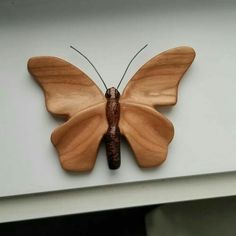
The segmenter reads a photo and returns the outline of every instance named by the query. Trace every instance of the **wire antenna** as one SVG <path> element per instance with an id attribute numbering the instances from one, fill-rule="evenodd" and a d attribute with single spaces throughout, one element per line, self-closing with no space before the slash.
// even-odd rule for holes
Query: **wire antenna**
<path id="1" fill-rule="evenodd" d="M 89 63 L 94 69 L 101 80 L 107 91 L 107 89 L 108 89 L 105 83 L 100 74 L 96 68 L 90 60 L 81 52 L 77 49 L 72 46 L 69 47 L 71 48 L 77 52 L 86 59 Z"/>
<path id="2" fill-rule="evenodd" d="M 128 70 L 128 69 L 130 66 L 132 62 L 137 56 L 140 52 L 148 46 L 148 44 L 147 44 L 141 48 L 133 57 L 126 68 L 124 73 L 117 87 L 117 91 L 119 87 L 124 78 L 126 73 Z"/>

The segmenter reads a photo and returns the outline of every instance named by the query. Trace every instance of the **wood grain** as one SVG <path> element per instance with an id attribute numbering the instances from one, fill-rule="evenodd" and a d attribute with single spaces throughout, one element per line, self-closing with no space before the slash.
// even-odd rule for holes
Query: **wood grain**
<path id="1" fill-rule="evenodd" d="M 168 146 L 172 139 L 174 134 L 173 124 L 153 108 L 156 106 L 161 105 L 174 105 L 177 101 L 178 86 L 181 79 L 191 64 L 195 57 L 195 53 L 193 49 L 189 47 L 180 47 L 168 50 L 154 57 L 141 67 L 127 84 L 120 99 L 121 109 L 121 114 L 119 126 L 123 135 L 124 135 L 130 144 L 137 160 L 138 164 L 142 167 L 152 167 L 160 165 L 167 158 Z"/>
<path id="2" fill-rule="evenodd" d="M 83 72 L 78 68 L 60 58 L 43 56 L 44 57 L 32 57 L 28 62 L 28 69 L 29 71 L 42 88 L 44 92 L 47 110 L 55 116 L 61 116 L 67 119 L 68 121 L 56 129 L 52 134 L 51 140 L 58 152 L 61 165 L 65 170 L 76 171 L 88 171 L 93 168 L 96 158 L 98 149 L 100 142 L 108 127 L 106 120 L 105 108 L 106 104 L 106 100 L 103 94 L 94 82 Z"/>
<path id="3" fill-rule="evenodd" d="M 90 171 L 94 166 L 100 142 L 105 134 L 108 161 L 110 168 L 115 169 L 119 167 L 120 163 L 120 132 L 125 136 L 133 151 L 139 166 L 147 168 L 160 165 L 167 158 L 168 146 L 172 139 L 174 134 L 174 129 L 172 123 L 157 111 L 153 107 L 160 105 L 174 105 L 177 101 L 177 95 L 179 82 L 182 77 L 191 64 L 195 56 L 194 50 L 189 47 L 179 47 L 168 50 L 154 57 L 141 67 L 128 83 L 121 97 L 118 91 L 114 88 L 108 89 L 105 97 L 93 81 L 84 73 L 80 69 L 61 59 L 54 57 L 39 57 L 31 58 L 28 63 L 28 70 L 43 89 L 47 108 L 52 114 L 62 116 L 68 119 L 65 123 L 57 128 L 52 134 L 51 139 L 58 152 L 61 164 L 64 169 L 71 171 Z"/>
<path id="4" fill-rule="evenodd" d="M 182 77 L 189 67 L 194 59 L 195 55 L 195 51 L 189 47 L 179 47 L 172 49 L 168 50 L 154 57 L 145 64 L 139 69 L 128 83 L 124 90 L 122 95 L 121 100 L 125 102 L 132 102 L 140 104 L 144 104 L 149 106 L 162 105 L 172 105 L 176 104 L 177 100 L 177 95 L 179 82 Z"/>
<path id="5" fill-rule="evenodd" d="M 60 159 L 61 165 L 65 170 L 74 171 L 88 171 L 93 169 L 96 159 L 99 146 L 102 139 L 104 135 L 108 128 L 106 120 L 105 107 L 106 103 L 105 103 L 90 107 L 78 113 L 73 117 L 65 123 L 59 127 L 52 133 L 51 140 L 58 152 Z"/>
<path id="6" fill-rule="evenodd" d="M 35 57 L 31 58 L 28 62 L 28 68 L 29 72 L 33 75 L 33 77 L 39 84 L 42 88 L 44 92 L 47 110 L 54 115 L 64 117 L 68 119 L 72 117 L 76 113 L 93 105 L 105 102 L 106 100 L 103 94 L 94 82 L 83 72 L 78 68 L 67 62 L 59 58 L 55 57 L 48 57 L 45 56 L 41 57 Z"/>
<path id="7" fill-rule="evenodd" d="M 120 116 L 120 106 L 119 102 L 120 94 L 116 88 L 112 87 L 107 90 L 105 96 L 107 100 L 106 109 L 106 114 L 108 125 L 108 129 L 104 137 L 105 138 L 106 150 L 109 168 L 112 169 L 117 169 L 119 168 L 121 163 L 120 152 L 120 141 L 121 137 L 120 130 L 118 125 Z"/>
<path id="8" fill-rule="evenodd" d="M 171 141 L 173 137 L 174 133 L 174 129 L 172 123 L 168 120 L 162 115 L 153 108 L 143 105 L 125 103 L 121 103 L 121 115 L 119 125 L 121 132 L 126 138 L 130 145 L 133 151 L 139 166 L 144 168 L 158 166 L 166 159 L 168 150 L 168 145 Z"/>

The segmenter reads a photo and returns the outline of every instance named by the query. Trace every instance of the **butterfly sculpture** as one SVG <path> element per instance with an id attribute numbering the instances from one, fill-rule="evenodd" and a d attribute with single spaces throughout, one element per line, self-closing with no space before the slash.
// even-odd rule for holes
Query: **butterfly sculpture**
<path id="1" fill-rule="evenodd" d="M 108 162 L 110 169 L 117 169 L 120 165 L 120 138 L 121 134 L 126 138 L 130 145 L 136 158 L 137 162 L 140 167 L 152 167 L 160 165 L 166 158 L 169 144 L 173 138 L 174 130 L 172 123 L 154 108 L 159 106 L 176 105 L 177 99 L 178 85 L 182 77 L 191 64 L 195 57 L 195 53 L 193 49 L 189 47 L 178 47 L 166 51 L 154 57 L 141 67 L 134 75 L 128 83 L 121 96 L 117 88 L 112 87 L 106 90 L 105 96 L 98 87 L 83 71 L 64 60 L 56 57 L 51 57 L 47 56 L 30 58 L 28 62 L 28 70 L 43 89 L 45 97 L 47 110 L 55 116 L 65 117 L 66 122 L 54 130 L 51 136 L 51 140 L 58 152 L 60 159 L 60 163 L 65 170 L 74 171 L 88 171 L 93 169 L 101 140 L 105 140 Z"/>

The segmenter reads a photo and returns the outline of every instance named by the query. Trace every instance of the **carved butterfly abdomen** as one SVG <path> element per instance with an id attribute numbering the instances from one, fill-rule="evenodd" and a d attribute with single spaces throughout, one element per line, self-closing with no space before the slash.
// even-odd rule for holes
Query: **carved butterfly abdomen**
<path id="1" fill-rule="evenodd" d="M 54 57 L 33 57 L 28 62 L 28 70 L 43 89 L 45 97 L 47 110 L 54 115 L 64 117 L 66 122 L 54 130 L 52 134 L 51 139 L 59 154 L 61 164 L 64 169 L 71 171 L 87 171 L 92 169 L 95 163 L 100 142 L 105 135 L 119 135 L 119 132 L 124 135 L 131 147 L 138 163 L 140 167 L 152 167 L 160 165 L 166 158 L 169 144 L 173 138 L 174 130 L 172 123 L 154 108 L 155 106 L 174 105 L 177 101 L 178 83 L 191 64 L 195 56 L 194 50 L 189 47 L 180 47 L 168 50 L 156 56 L 150 60 L 140 68 L 128 83 L 122 94 L 117 101 L 117 105 L 111 105 L 112 109 L 119 109 L 119 116 L 117 121 L 112 115 L 111 119 L 113 123 L 110 123 L 106 113 L 106 109 L 109 103 L 108 99 L 88 76 L 79 69 L 71 64 L 61 59 Z M 110 144 L 116 153 L 119 151 L 119 140 Z M 119 168 L 119 159 L 116 164 L 117 159 L 111 154 L 115 168 Z M 115 115 L 117 110 L 113 110 Z M 115 91 L 115 88 L 109 89 Z"/>

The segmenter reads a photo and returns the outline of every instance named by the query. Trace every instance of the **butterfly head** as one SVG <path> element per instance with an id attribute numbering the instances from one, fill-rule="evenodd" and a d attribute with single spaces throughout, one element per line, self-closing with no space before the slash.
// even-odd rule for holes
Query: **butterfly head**
<path id="1" fill-rule="evenodd" d="M 105 95 L 106 98 L 109 99 L 119 99 L 120 95 L 119 91 L 115 88 L 114 87 L 110 87 L 112 88 L 107 89 Z"/>

